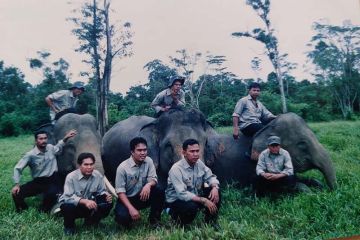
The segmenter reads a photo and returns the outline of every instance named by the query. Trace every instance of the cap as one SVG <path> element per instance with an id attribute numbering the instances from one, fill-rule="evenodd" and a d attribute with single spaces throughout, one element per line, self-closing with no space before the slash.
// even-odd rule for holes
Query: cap
<path id="1" fill-rule="evenodd" d="M 183 85 L 185 81 L 185 77 L 179 76 L 174 76 L 170 77 L 170 79 L 168 85 L 169 88 L 173 85 L 175 81 L 179 81 L 181 84 L 182 85 Z"/>
<path id="2" fill-rule="evenodd" d="M 267 141 L 267 145 L 271 145 L 276 144 L 280 145 L 281 144 L 281 140 L 280 137 L 276 136 L 270 136 Z"/>
<path id="3" fill-rule="evenodd" d="M 70 90 L 71 90 L 75 88 L 80 89 L 84 91 L 85 91 L 85 87 L 83 82 L 79 81 L 75 82 L 73 84 L 69 89 Z"/>

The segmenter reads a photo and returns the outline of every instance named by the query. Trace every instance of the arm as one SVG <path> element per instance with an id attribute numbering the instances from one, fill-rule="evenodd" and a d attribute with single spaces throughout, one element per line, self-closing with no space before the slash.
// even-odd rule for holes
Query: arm
<path id="1" fill-rule="evenodd" d="M 234 139 L 238 139 L 239 132 L 239 128 L 238 126 L 240 115 L 241 115 L 244 108 L 244 103 L 243 105 L 241 98 L 237 103 L 234 109 L 234 111 L 232 115 L 233 119 L 233 137 Z"/>
<path id="2" fill-rule="evenodd" d="M 139 220 L 141 218 L 140 213 L 130 202 L 125 192 L 122 192 L 118 193 L 119 202 L 120 201 L 121 201 L 129 211 L 129 213 L 132 219 L 135 220 Z"/>
<path id="3" fill-rule="evenodd" d="M 57 155 L 61 153 L 63 147 L 68 140 L 68 139 L 77 135 L 77 131 L 73 129 L 66 133 L 66 134 L 63 139 L 58 142 L 54 147 L 54 151 L 55 155 Z"/>
<path id="4" fill-rule="evenodd" d="M 160 93 L 156 95 L 155 99 L 152 101 L 151 106 L 152 107 L 155 109 L 156 113 L 161 112 L 159 111 L 164 111 L 164 108 L 161 106 L 160 105 L 162 101 L 163 95 L 162 97 L 162 92 L 160 92 Z"/>
<path id="5" fill-rule="evenodd" d="M 150 158 L 148 162 L 149 164 L 149 166 L 147 178 L 147 182 L 143 187 L 140 193 L 140 199 L 141 201 L 145 201 L 149 199 L 151 190 L 151 187 L 155 186 L 157 183 L 157 179 L 156 170 L 152 160 Z"/>
<path id="6" fill-rule="evenodd" d="M 51 98 L 50 99 L 50 95 L 46 97 L 45 100 L 45 101 L 50 108 L 56 113 L 59 111 L 55 108 L 55 107 Z"/>
<path id="7" fill-rule="evenodd" d="M 217 178 L 212 172 L 210 168 L 208 168 L 204 163 L 205 170 L 204 181 L 208 183 L 211 188 L 212 188 L 208 197 L 210 200 L 211 201 L 216 204 L 219 200 L 219 191 L 218 191 L 220 183 L 219 182 Z"/>
<path id="8" fill-rule="evenodd" d="M 175 97 L 173 98 L 175 102 L 178 106 L 184 106 L 185 104 L 185 93 L 181 90 L 180 89 L 179 98 Z"/>
<path id="9" fill-rule="evenodd" d="M 290 155 L 287 151 L 284 151 L 284 155 L 285 159 L 284 164 L 284 168 L 282 172 L 281 170 L 281 174 L 284 174 L 286 176 L 294 175 L 294 171 L 293 166 Z"/>
<path id="10" fill-rule="evenodd" d="M 258 162 L 256 168 L 256 174 L 260 176 L 261 176 L 267 172 L 265 172 L 266 170 L 265 157 L 263 151 L 259 156 Z"/>
<path id="11" fill-rule="evenodd" d="M 189 191 L 187 191 L 187 187 L 185 183 L 184 183 L 182 179 L 182 175 L 181 171 L 177 168 L 174 168 L 174 167 L 170 169 L 169 174 L 169 179 L 174 187 L 175 190 L 177 195 L 178 199 L 185 201 L 189 201 L 193 199 L 192 198 L 196 196 L 195 194 Z"/>
<path id="12" fill-rule="evenodd" d="M 239 117 L 237 116 L 233 116 L 233 137 L 234 139 L 238 139 L 239 133 L 239 126 L 238 128 Z"/>
<path id="13" fill-rule="evenodd" d="M 12 189 L 12 194 L 15 195 L 19 194 L 20 190 L 20 180 L 23 169 L 27 166 L 30 159 L 30 155 L 26 154 L 16 165 L 14 168 L 14 172 L 13 179 L 15 184 L 13 188 Z"/>

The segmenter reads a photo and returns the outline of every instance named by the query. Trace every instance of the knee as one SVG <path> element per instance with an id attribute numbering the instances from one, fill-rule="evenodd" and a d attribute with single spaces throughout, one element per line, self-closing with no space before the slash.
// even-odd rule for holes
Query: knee
<path id="1" fill-rule="evenodd" d="M 115 221 L 119 224 L 123 225 L 127 225 L 130 222 L 131 218 L 128 211 L 124 206 L 119 206 L 121 205 L 117 203 L 116 207 L 115 208 Z"/>

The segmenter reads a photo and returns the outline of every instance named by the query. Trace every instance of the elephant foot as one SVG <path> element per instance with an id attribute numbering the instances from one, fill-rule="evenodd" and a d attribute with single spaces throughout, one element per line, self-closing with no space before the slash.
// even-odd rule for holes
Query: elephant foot
<path id="1" fill-rule="evenodd" d="M 308 178 L 298 177 L 297 180 L 299 182 L 306 185 L 306 186 L 315 188 L 320 190 L 324 189 L 324 185 L 320 181 L 316 179 Z"/>
<path id="2" fill-rule="evenodd" d="M 294 191 L 302 193 L 312 193 L 312 190 L 305 184 L 301 182 L 297 182 L 294 188 Z"/>

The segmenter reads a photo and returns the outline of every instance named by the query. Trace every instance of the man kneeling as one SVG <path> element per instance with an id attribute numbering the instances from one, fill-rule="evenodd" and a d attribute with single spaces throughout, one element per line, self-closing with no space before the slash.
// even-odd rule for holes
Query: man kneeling
<path id="1" fill-rule="evenodd" d="M 281 142 L 280 138 L 276 136 L 270 136 L 267 141 L 268 148 L 261 152 L 257 165 L 256 170 L 257 176 L 256 185 L 256 189 L 257 193 L 261 196 L 268 192 L 281 192 L 287 190 L 291 190 L 295 185 L 295 180 L 293 168 L 290 155 L 287 151 L 280 146 Z"/>
<path id="2" fill-rule="evenodd" d="M 84 225 L 95 226 L 99 224 L 100 220 L 108 215 L 112 207 L 112 197 L 106 190 L 103 176 L 99 171 L 94 170 L 95 158 L 93 154 L 89 153 L 81 153 L 78 158 L 77 162 L 80 168 L 72 172 L 67 175 L 65 182 L 63 195 L 60 197 L 59 202 L 62 202 L 61 209 L 64 219 L 64 232 L 67 236 L 75 233 L 75 218 L 85 218 Z"/>
<path id="3" fill-rule="evenodd" d="M 199 159 L 200 155 L 200 149 L 199 142 L 194 139 L 188 139 L 183 144 L 183 151 L 182 151 L 184 158 L 175 163 L 169 171 L 168 184 L 166 191 L 166 201 L 170 209 L 170 214 L 173 219 L 183 225 L 189 224 L 195 219 L 197 212 L 201 209 L 205 208 L 205 222 L 213 224 L 214 227 L 219 228 L 216 222 L 220 205 L 219 181 L 209 168 Z M 210 187 L 203 187 L 206 182 Z"/>
<path id="4" fill-rule="evenodd" d="M 117 223 L 127 228 L 131 227 L 131 223 L 140 219 L 141 217 L 139 210 L 150 206 L 149 221 L 153 227 L 158 227 L 164 202 L 164 191 L 159 188 L 157 184 L 157 177 L 155 167 L 152 159 L 147 156 L 147 143 L 145 139 L 141 137 L 136 137 L 130 141 L 131 154 L 130 158 L 122 162 L 117 169 L 116 174 L 115 186 L 118 199 L 115 209 L 115 219 Z"/>

